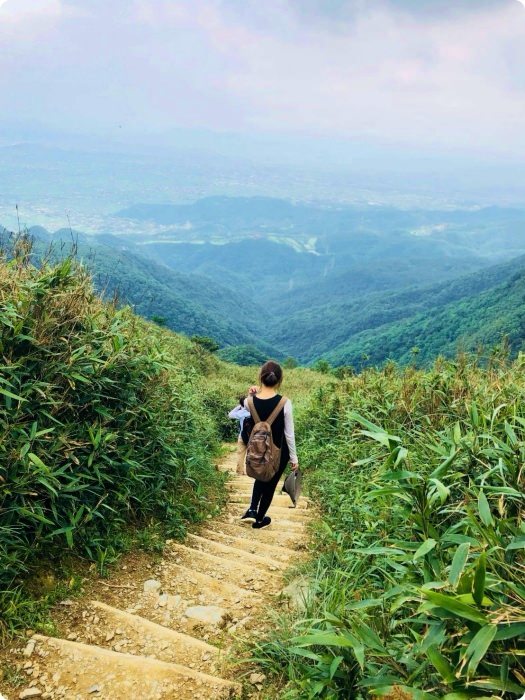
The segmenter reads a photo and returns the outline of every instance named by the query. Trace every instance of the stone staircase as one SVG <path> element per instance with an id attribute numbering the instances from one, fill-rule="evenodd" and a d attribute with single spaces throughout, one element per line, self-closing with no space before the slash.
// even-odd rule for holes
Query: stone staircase
<path id="1" fill-rule="evenodd" d="M 307 499 L 301 499 L 298 509 L 291 509 L 288 496 L 276 496 L 269 513 L 272 518 L 271 527 L 256 531 L 238 518 L 248 505 L 252 479 L 235 475 L 235 453 L 230 453 L 218 467 L 233 474 L 228 486 L 230 497 L 226 512 L 205 524 L 197 534 L 189 534 L 184 544 L 169 540 L 153 578 L 136 581 L 114 579 L 102 586 L 96 600 L 67 602 L 69 619 L 66 638 L 33 635 L 20 654 L 19 668 L 27 677 L 27 685 L 8 698 L 48 698 L 52 700 L 86 700 L 90 698 L 109 700 L 218 700 L 253 696 L 248 682 L 244 687 L 228 662 L 232 646 L 237 637 L 249 638 L 260 631 L 261 621 L 267 611 L 283 594 L 283 575 L 288 568 L 300 562 L 308 539 L 307 526 L 313 515 Z"/>

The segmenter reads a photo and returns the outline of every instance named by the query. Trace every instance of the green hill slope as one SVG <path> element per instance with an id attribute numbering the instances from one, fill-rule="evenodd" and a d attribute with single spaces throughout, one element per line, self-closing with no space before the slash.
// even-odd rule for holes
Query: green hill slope
<path id="1" fill-rule="evenodd" d="M 414 359 L 412 349 L 417 348 L 418 362 L 429 364 L 437 355 L 454 356 L 458 350 L 474 351 L 481 347 L 490 348 L 507 336 L 513 354 L 523 348 L 525 340 L 525 261 L 520 257 L 520 269 L 512 274 L 505 282 L 474 295 L 467 295 L 459 300 L 441 305 L 434 305 L 407 319 L 383 325 L 375 329 L 362 331 L 325 354 L 326 359 L 335 364 L 348 364 L 356 367 L 379 364 L 390 358 L 402 363 L 407 363 Z"/>
<path id="2" fill-rule="evenodd" d="M 52 235 L 44 229 L 34 227 L 29 232 L 34 238 L 33 257 L 36 261 L 46 256 L 51 245 L 53 252 L 52 259 L 60 259 L 69 254 L 73 247 L 72 236 L 74 240 L 75 255 L 92 273 L 96 289 L 108 298 L 116 296 L 121 303 L 131 305 L 136 312 L 147 319 L 162 317 L 169 329 L 189 335 L 204 335 L 213 337 L 222 347 L 244 344 L 255 344 L 272 355 L 272 349 L 259 340 L 261 328 L 266 321 L 265 312 L 263 308 L 254 313 L 253 305 L 243 293 L 236 294 L 226 286 L 203 276 L 178 272 L 142 256 L 131 246 L 114 237 L 89 237 L 83 234 L 62 230 Z"/>
<path id="3" fill-rule="evenodd" d="M 361 355 L 349 350 L 354 342 L 366 331 L 370 346 L 375 343 L 375 334 L 382 332 L 387 328 L 394 332 L 397 323 L 416 317 L 428 318 L 447 305 L 474 297 L 507 281 L 515 274 L 525 270 L 525 255 L 512 261 L 480 270 L 475 273 L 427 287 L 411 287 L 403 291 L 362 295 L 355 301 L 344 303 L 317 304 L 309 309 L 290 315 L 282 322 L 272 326 L 269 336 L 270 342 L 279 342 L 284 353 L 296 352 L 302 361 L 311 361 L 329 352 L 331 361 L 344 365 L 350 354 L 358 367 L 362 361 Z M 435 354 L 439 354 L 441 345 L 438 338 L 433 338 Z M 382 351 L 377 348 L 374 357 Z M 491 344 L 497 342 L 495 337 Z"/>
<path id="4" fill-rule="evenodd" d="M 219 443 L 219 425 L 230 402 L 226 396 L 219 402 L 211 389 L 207 389 L 207 375 L 220 373 L 220 363 L 190 342 L 97 298 L 87 273 L 69 260 L 39 269 L 21 263 L 21 258 L 8 264 L 0 262 L 0 315 L 2 362 L 0 386 L 0 637 L 7 626 L 22 625 L 33 608 L 24 602 L 23 580 L 40 565 L 55 558 L 54 569 L 65 552 L 77 553 L 97 562 L 102 569 L 122 549 L 130 531 L 155 523 L 174 535 L 183 533 L 186 522 L 201 519 L 218 500 L 221 481 L 211 462 Z"/>

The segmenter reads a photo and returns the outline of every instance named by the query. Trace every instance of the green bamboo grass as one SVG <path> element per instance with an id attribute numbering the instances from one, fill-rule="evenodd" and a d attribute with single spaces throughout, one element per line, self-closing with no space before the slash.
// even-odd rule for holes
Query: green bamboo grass
<path id="1" fill-rule="evenodd" d="M 193 343 L 134 316 L 130 311 L 103 302 L 94 294 L 88 273 L 70 259 L 37 269 L 28 264 L 26 256 L 0 264 L 0 634 L 31 623 L 31 601 L 23 585 L 46 560 L 55 571 L 65 551 L 75 553 L 104 567 L 123 547 L 129 532 L 157 523 L 167 535 L 182 536 L 187 523 L 197 521 L 220 504 L 222 479 L 211 462 L 218 449 L 224 412 L 233 399 L 213 400 L 207 392 L 206 376 L 217 372 L 220 363 Z"/>
<path id="2" fill-rule="evenodd" d="M 440 359 L 428 373 L 389 365 L 382 371 L 372 370 L 318 391 L 302 421 L 300 453 L 310 475 L 310 492 L 323 505 L 325 516 L 315 544 L 323 550 L 309 572 L 312 590 L 306 610 L 284 619 L 276 635 L 259 645 L 254 655 L 266 671 L 279 676 L 284 685 L 281 698 L 368 698 L 375 697 L 460 700 L 485 697 L 510 699 L 522 696 L 525 685 L 525 407 L 524 356 L 512 364 L 497 359 L 484 370 L 464 356 L 451 363 Z"/>

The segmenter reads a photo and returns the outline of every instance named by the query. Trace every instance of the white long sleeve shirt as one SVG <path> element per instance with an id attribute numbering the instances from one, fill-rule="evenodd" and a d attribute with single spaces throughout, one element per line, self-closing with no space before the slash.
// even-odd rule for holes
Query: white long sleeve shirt
<path id="1" fill-rule="evenodd" d="M 237 405 L 233 410 L 229 412 L 228 417 L 232 419 L 238 419 L 240 427 L 240 431 L 239 436 L 242 432 L 244 419 L 251 415 L 247 409 L 240 405 Z"/>
<path id="2" fill-rule="evenodd" d="M 284 406 L 284 424 L 285 422 L 284 435 L 289 449 L 290 457 L 290 461 L 293 463 L 298 463 L 298 459 L 296 449 L 294 425 L 293 413 L 293 409 L 291 401 L 287 400 Z"/>

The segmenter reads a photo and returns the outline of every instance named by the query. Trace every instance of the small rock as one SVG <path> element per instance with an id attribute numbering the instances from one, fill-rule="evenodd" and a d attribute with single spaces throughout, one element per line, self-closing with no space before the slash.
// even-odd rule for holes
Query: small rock
<path id="1" fill-rule="evenodd" d="M 31 657 L 35 649 L 36 641 L 32 639 L 27 644 L 23 652 L 23 656 L 27 658 Z"/>
<path id="2" fill-rule="evenodd" d="M 297 610 L 306 610 L 307 607 L 312 596 L 312 588 L 310 582 L 304 577 L 298 577 L 282 590 L 281 594 L 283 597 L 288 599 L 290 607 Z"/>
<path id="3" fill-rule="evenodd" d="M 112 631 L 111 631 L 106 634 L 106 636 L 105 641 L 108 642 L 112 640 L 115 636 L 115 633 Z"/>
<path id="4" fill-rule="evenodd" d="M 79 635 L 73 632 L 69 634 L 68 633 L 67 640 L 73 641 L 77 640 L 78 636 Z"/>
<path id="5" fill-rule="evenodd" d="M 143 587 L 144 593 L 157 593 L 161 588 L 161 584 L 159 581 L 152 579 L 145 581 Z"/>
<path id="6" fill-rule="evenodd" d="M 167 606 L 168 610 L 173 610 L 177 608 L 181 604 L 182 600 L 181 596 L 177 594 L 169 597 L 168 600 Z"/>
<path id="7" fill-rule="evenodd" d="M 187 608 L 184 614 L 188 618 L 205 624 L 218 625 L 222 622 L 226 614 L 225 610 L 216 606 L 192 606 L 194 607 Z"/>
<path id="8" fill-rule="evenodd" d="M 20 692 L 19 696 L 19 700 L 25 700 L 29 698 L 34 698 L 42 696 L 42 691 L 35 687 L 30 687 Z"/>
<path id="9" fill-rule="evenodd" d="M 265 674 L 259 673 L 252 673 L 250 676 L 250 682 L 254 685 L 262 684 L 266 678 Z"/>
<path id="10" fill-rule="evenodd" d="M 157 603 L 159 607 L 164 607 L 167 605 L 169 597 L 168 594 L 161 594 L 158 599 Z"/>
<path id="11" fill-rule="evenodd" d="M 75 602 L 69 599 L 64 599 L 66 600 L 60 601 L 60 605 L 65 606 L 73 606 Z"/>
<path id="12" fill-rule="evenodd" d="M 87 692 L 88 694 L 92 694 L 100 692 L 100 686 L 97 684 L 93 685 L 87 690 Z"/>

